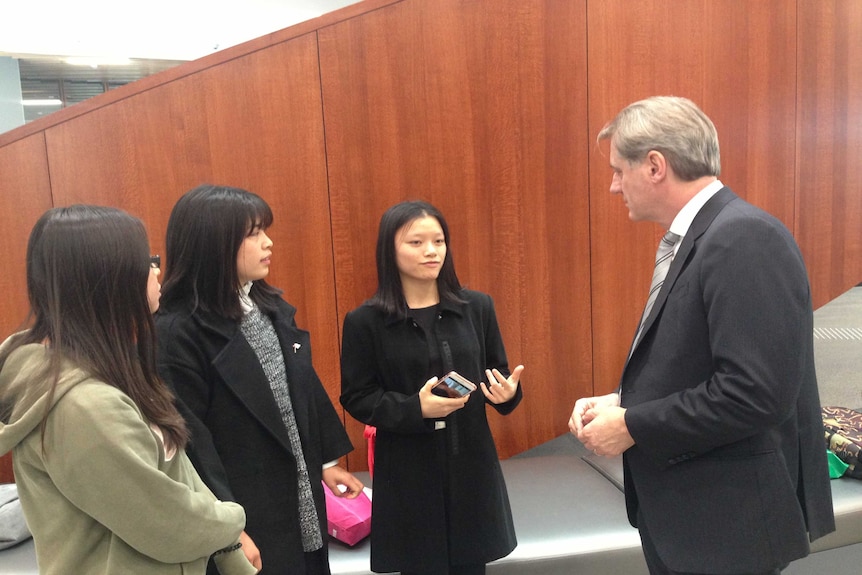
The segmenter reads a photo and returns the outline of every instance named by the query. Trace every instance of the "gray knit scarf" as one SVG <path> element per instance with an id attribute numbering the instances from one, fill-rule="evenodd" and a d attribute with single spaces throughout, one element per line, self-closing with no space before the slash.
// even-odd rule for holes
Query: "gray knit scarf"
<path id="1" fill-rule="evenodd" d="M 323 544 L 318 514 L 315 506 L 307 467 L 290 397 L 283 353 L 276 333 L 270 318 L 261 312 L 257 306 L 253 305 L 251 310 L 246 313 L 240 325 L 241 332 L 257 356 L 268 380 L 289 436 L 291 447 L 296 461 L 298 484 L 300 525 L 302 534 L 303 551 L 309 552 L 322 548 Z"/>

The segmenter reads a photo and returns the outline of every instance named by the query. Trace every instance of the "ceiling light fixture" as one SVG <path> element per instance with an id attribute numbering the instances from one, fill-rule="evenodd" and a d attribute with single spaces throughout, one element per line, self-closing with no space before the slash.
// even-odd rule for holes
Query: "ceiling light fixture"
<path id="1" fill-rule="evenodd" d="M 61 106 L 63 102 L 58 99 L 33 99 L 31 100 L 22 100 L 22 106 Z"/>
<path id="2" fill-rule="evenodd" d="M 64 60 L 70 65 L 89 66 L 92 68 L 97 68 L 100 66 L 122 66 L 131 64 L 131 59 L 123 57 L 69 57 Z"/>

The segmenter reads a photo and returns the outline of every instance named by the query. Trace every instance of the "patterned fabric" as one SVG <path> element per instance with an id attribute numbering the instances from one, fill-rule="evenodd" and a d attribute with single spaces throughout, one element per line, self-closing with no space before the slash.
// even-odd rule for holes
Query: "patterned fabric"
<path id="1" fill-rule="evenodd" d="M 309 552 L 322 548 L 323 543 L 319 519 L 314 503 L 311 485 L 290 397 L 283 353 L 276 333 L 270 318 L 263 314 L 255 304 L 244 317 L 240 325 L 241 331 L 258 358 L 271 387 L 288 433 L 297 468 L 300 524 L 302 534 L 303 550 Z"/>
<path id="2" fill-rule="evenodd" d="M 825 406 L 821 408 L 824 425 L 824 430 L 827 448 L 849 466 L 843 475 L 848 477 L 862 478 L 862 465 L 860 465 L 860 456 L 862 456 L 862 412 L 843 407 L 831 407 Z"/>
<path id="3" fill-rule="evenodd" d="M 674 256 L 674 246 L 681 236 L 669 231 L 662 238 L 657 249 L 654 270 L 648 297 L 642 316 L 632 350 L 640 339 L 644 325 L 657 298 L 668 272 Z"/>

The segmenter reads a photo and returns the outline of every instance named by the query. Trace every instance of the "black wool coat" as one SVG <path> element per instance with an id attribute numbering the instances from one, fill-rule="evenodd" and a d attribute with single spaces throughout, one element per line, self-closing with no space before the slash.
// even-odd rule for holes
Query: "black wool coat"
<path id="1" fill-rule="evenodd" d="M 286 428 L 266 377 L 255 353 L 241 333 L 237 322 L 198 310 L 193 313 L 183 305 L 158 311 L 156 318 L 159 346 L 158 362 L 160 375 L 175 389 L 181 411 L 186 418 L 192 435 L 188 453 L 202 479 L 220 499 L 236 501 L 244 507 L 247 515 L 246 531 L 260 550 L 265 574 L 304 573 L 304 560 L 299 523 L 296 464 Z M 326 518 L 321 465 L 339 458 L 353 449 L 340 419 L 312 365 L 309 333 L 296 327 L 294 307 L 279 299 L 277 311 L 270 316 L 278 336 L 284 357 L 291 398 L 326 548 Z"/>
<path id="2" fill-rule="evenodd" d="M 371 567 L 376 572 L 407 570 L 442 570 L 449 564 L 483 564 L 510 554 L 517 542 L 506 489 L 495 446 L 486 417 L 486 400 L 480 389 L 472 393 L 466 406 L 445 418 L 446 428 L 435 431 L 434 421 L 422 418 L 418 391 L 429 378 L 444 374 L 430 372 L 428 344 L 423 330 L 410 319 L 397 319 L 365 304 L 347 314 L 344 322 L 342 345 L 342 405 L 357 420 L 377 427 L 373 488 Z M 508 375 L 507 358 L 490 296 L 463 289 L 464 304 L 441 303 L 435 327 L 441 357 L 451 356 L 451 365 L 444 358 L 444 370 L 453 369 L 477 384 L 485 379 L 484 369 L 495 368 Z M 492 406 L 504 415 L 510 413 L 523 398 L 520 385 L 516 396 L 505 404 Z"/>

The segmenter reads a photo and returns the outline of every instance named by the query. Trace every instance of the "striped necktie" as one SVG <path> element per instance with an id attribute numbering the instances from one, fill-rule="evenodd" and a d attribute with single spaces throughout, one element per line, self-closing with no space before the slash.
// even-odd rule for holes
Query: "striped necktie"
<path id="1" fill-rule="evenodd" d="M 630 351 L 630 355 L 640 338 L 646 320 L 655 302 L 663 284 L 673 259 L 674 251 L 674 246 L 681 236 L 669 231 L 662 237 L 657 250 L 654 271 L 647 302 L 641 319 L 637 334 Z"/>

